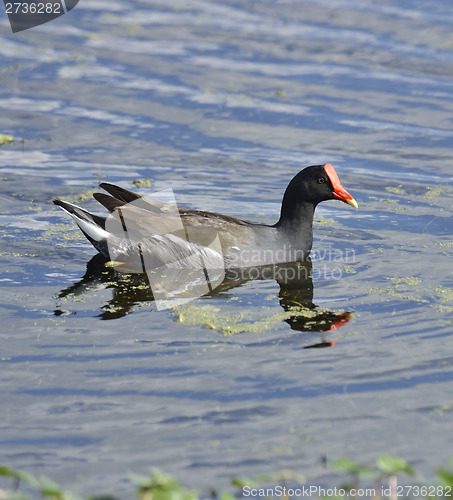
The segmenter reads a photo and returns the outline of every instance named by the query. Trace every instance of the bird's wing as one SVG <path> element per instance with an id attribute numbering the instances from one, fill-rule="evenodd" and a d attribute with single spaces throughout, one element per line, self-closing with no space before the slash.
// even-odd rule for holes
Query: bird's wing
<path id="1" fill-rule="evenodd" d="M 204 246 L 209 247 L 218 235 L 224 252 L 228 248 L 235 245 L 248 245 L 254 243 L 254 234 L 249 224 L 238 219 L 220 214 L 193 210 L 178 207 L 174 204 L 145 197 L 141 197 L 131 202 L 115 207 L 106 221 L 106 230 L 118 236 L 122 235 L 136 242 L 146 239 L 153 235 L 161 235 L 172 234 L 182 239 Z"/>

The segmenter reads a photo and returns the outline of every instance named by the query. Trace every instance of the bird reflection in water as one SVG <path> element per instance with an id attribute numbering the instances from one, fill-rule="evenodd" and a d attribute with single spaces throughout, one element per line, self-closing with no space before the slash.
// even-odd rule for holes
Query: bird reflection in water
<path id="1" fill-rule="evenodd" d="M 303 332 L 320 332 L 320 341 L 304 347 L 307 348 L 322 348 L 335 346 L 337 342 L 328 340 L 326 336 L 347 323 L 352 317 L 352 312 L 344 312 L 340 313 L 317 307 L 313 302 L 312 264 L 310 259 L 303 262 L 257 267 L 226 270 L 225 277 L 221 283 L 207 295 L 213 298 L 225 298 L 230 296 L 230 292 L 246 283 L 258 280 L 275 280 L 280 286 L 278 297 L 280 305 L 285 312 L 289 312 L 289 316 L 284 320 L 293 330 Z M 155 300 L 146 275 L 142 274 L 123 274 L 108 266 L 108 259 L 98 253 L 87 264 L 86 272 L 82 279 L 59 293 L 58 298 L 76 297 L 107 288 L 112 290 L 112 298 L 103 306 L 99 317 L 104 320 L 120 318 L 128 314 L 136 304 Z M 307 310 L 311 314 L 303 315 L 290 313 L 302 309 Z M 57 308 L 53 313 L 58 316 L 69 312 Z M 185 269 L 186 276 L 190 281 L 190 276 Z M 188 289 L 190 283 L 186 283 Z"/>

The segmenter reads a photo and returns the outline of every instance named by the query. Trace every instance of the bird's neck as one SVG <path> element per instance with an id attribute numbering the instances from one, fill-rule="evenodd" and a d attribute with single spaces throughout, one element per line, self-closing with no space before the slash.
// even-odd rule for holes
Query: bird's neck
<path id="1" fill-rule="evenodd" d="M 315 204 L 306 202 L 290 203 L 285 203 L 286 200 L 283 200 L 281 211 L 280 218 L 275 227 L 289 228 L 294 226 L 298 227 L 302 225 L 306 227 L 312 227 L 315 208 Z"/>
<path id="2" fill-rule="evenodd" d="M 290 206 L 284 203 L 282 205 L 281 213 L 279 221 L 274 226 L 282 235 L 285 239 L 290 241 L 292 246 L 302 248 L 309 251 L 311 250 L 313 239 L 313 221 L 315 206 L 311 203 L 301 202 Z"/>

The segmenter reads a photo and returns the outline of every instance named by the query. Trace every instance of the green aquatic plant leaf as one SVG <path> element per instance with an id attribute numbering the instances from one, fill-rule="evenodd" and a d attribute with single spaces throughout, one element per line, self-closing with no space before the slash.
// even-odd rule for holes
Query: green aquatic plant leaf
<path id="1" fill-rule="evenodd" d="M 15 470 L 3 465 L 0 465 L 0 476 L 14 478 L 14 479 L 23 481 L 29 484 L 34 487 L 36 487 L 39 485 L 39 481 L 29 474 L 23 471 Z"/>
<path id="2" fill-rule="evenodd" d="M 334 468 L 341 472 L 356 472 L 358 466 L 357 465 L 353 460 L 346 458 L 339 458 L 341 459 L 337 459 L 333 462 Z"/>
<path id="3" fill-rule="evenodd" d="M 48 479 L 43 479 L 43 483 L 41 486 L 40 491 L 42 498 L 46 499 L 59 500 L 66 500 L 70 498 L 59 486 Z"/>
<path id="4" fill-rule="evenodd" d="M 255 487 L 256 485 L 254 481 L 247 479 L 245 479 L 241 478 L 235 477 L 231 480 L 232 485 L 236 486 L 237 488 L 242 489 L 246 486 Z"/>
<path id="5" fill-rule="evenodd" d="M 173 477 L 163 473 L 160 471 L 153 471 L 151 476 L 148 478 L 137 476 L 132 476 L 131 479 L 139 484 L 136 495 L 141 500 L 199 500 L 199 495 L 195 492 L 188 490 L 179 484 Z"/>
<path id="6" fill-rule="evenodd" d="M 443 467 L 442 467 L 438 469 L 437 474 L 438 477 L 442 485 L 451 487 L 453 490 L 453 472 L 448 470 Z"/>
<path id="7" fill-rule="evenodd" d="M 116 497 L 109 495 L 98 495 L 100 496 L 89 497 L 85 500 L 121 500 L 117 497 Z"/>
<path id="8" fill-rule="evenodd" d="M 388 455 L 382 455 L 377 458 L 376 464 L 379 470 L 384 474 L 388 476 L 397 474 L 403 472 L 409 475 L 414 475 L 414 470 L 409 466 L 405 460 L 401 458 Z"/>
<path id="9" fill-rule="evenodd" d="M 346 458 L 341 458 L 333 461 L 334 468 L 340 472 L 349 473 L 355 474 L 359 476 L 372 476 L 376 475 L 376 470 L 373 469 L 367 466 L 360 465 L 356 464 L 353 460 Z"/>
<path id="10" fill-rule="evenodd" d="M 224 492 L 221 493 L 216 496 L 221 500 L 237 500 L 237 497 L 234 495 L 230 493 Z"/>

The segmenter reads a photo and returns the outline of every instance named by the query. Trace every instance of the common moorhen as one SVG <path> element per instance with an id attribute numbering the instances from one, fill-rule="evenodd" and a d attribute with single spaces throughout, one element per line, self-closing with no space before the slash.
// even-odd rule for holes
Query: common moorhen
<path id="1" fill-rule="evenodd" d="M 98 251 L 115 262 L 117 268 L 126 270 L 143 269 L 145 261 L 147 266 L 181 269 L 200 266 L 200 257 L 204 267 L 213 269 L 222 267 L 235 268 L 301 261 L 307 258 L 312 247 L 313 237 L 312 227 L 315 208 L 319 202 L 337 199 L 357 208 L 357 202 L 343 187 L 333 166 L 327 164 L 307 167 L 298 173 L 290 182 L 284 193 L 279 221 L 273 225 L 249 223 L 239 219 L 215 213 L 186 209 L 167 202 L 146 198 L 117 186 L 103 182 L 99 186 L 110 194 L 95 193 L 93 197 L 112 213 L 109 217 L 102 217 L 92 214 L 73 204 L 57 199 L 53 201 L 73 217 L 81 230 Z"/>

